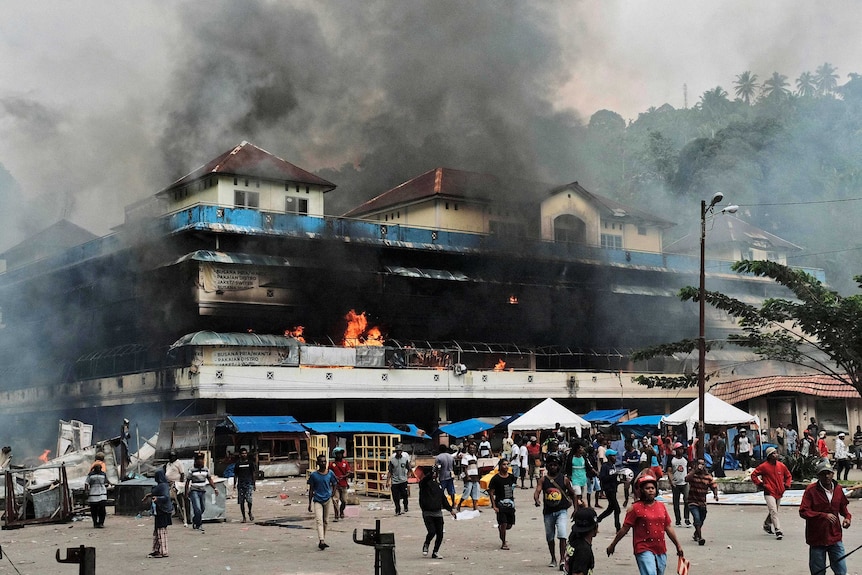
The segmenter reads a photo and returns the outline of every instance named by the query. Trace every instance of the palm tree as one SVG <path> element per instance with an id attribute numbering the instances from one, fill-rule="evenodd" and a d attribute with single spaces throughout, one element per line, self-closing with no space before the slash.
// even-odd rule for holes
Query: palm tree
<path id="1" fill-rule="evenodd" d="M 824 63 L 815 70 L 815 79 L 817 90 L 819 95 L 826 95 L 833 94 L 837 86 L 837 81 L 839 77 L 836 72 L 837 68 L 828 63 Z"/>
<path id="2" fill-rule="evenodd" d="M 796 94 L 801 97 L 805 98 L 812 97 L 816 94 L 817 90 L 816 82 L 813 74 L 806 71 L 800 75 L 796 82 L 797 89 Z"/>
<path id="3" fill-rule="evenodd" d="M 763 82 L 761 94 L 764 99 L 771 100 L 782 100 L 789 96 L 791 92 L 787 87 L 789 84 L 787 81 L 787 76 L 774 72 L 772 76 Z"/>
<path id="4" fill-rule="evenodd" d="M 725 111 L 729 103 L 727 98 L 728 94 L 721 86 L 718 86 L 703 93 L 698 104 L 699 109 L 706 113 L 708 117 L 715 118 L 719 118 Z"/>
<path id="5" fill-rule="evenodd" d="M 756 93 L 759 86 L 757 82 L 757 75 L 753 74 L 749 71 L 746 71 L 736 77 L 735 86 L 735 95 L 739 98 L 746 104 L 750 104 Z"/>

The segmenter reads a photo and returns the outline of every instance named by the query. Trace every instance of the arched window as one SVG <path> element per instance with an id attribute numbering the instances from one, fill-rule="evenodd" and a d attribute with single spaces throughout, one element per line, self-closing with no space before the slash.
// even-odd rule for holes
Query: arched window
<path id="1" fill-rule="evenodd" d="M 580 219 L 575 216 L 568 214 L 564 214 L 555 218 L 554 223 L 554 240 L 560 242 L 586 243 L 586 224 Z"/>

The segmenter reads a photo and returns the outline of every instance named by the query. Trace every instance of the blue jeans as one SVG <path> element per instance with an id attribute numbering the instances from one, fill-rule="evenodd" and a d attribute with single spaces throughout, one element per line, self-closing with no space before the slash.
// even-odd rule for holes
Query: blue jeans
<path id="1" fill-rule="evenodd" d="M 189 490 L 189 498 L 193 514 L 192 522 L 193 528 L 198 529 L 202 526 L 202 516 L 205 510 L 205 501 L 206 491 Z"/>
<path id="2" fill-rule="evenodd" d="M 557 539 L 566 539 L 567 535 L 567 530 L 568 510 L 564 509 L 552 513 L 543 515 L 546 538 L 547 542 L 552 542 L 556 536 Z"/>
<path id="3" fill-rule="evenodd" d="M 707 507 L 700 507 L 695 505 L 691 505 L 687 508 L 689 509 L 693 524 L 695 527 L 699 527 L 703 525 L 707 514 Z"/>
<path id="4" fill-rule="evenodd" d="M 667 554 L 657 555 L 650 551 L 645 551 L 635 555 L 640 575 L 664 575 L 667 562 Z"/>
<path id="5" fill-rule="evenodd" d="M 845 550 L 842 542 L 841 541 L 828 546 L 810 546 L 809 551 L 809 569 L 811 574 L 819 573 L 824 575 L 826 568 L 826 557 L 828 552 L 831 568 L 835 575 L 846 575 L 847 571 L 845 561 L 838 559 L 845 555 Z"/>

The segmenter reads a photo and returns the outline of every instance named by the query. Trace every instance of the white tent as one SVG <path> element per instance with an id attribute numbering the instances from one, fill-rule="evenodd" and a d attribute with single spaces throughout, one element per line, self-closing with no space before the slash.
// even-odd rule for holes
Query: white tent
<path id="1" fill-rule="evenodd" d="M 737 408 L 730 404 L 708 393 L 704 393 L 704 421 L 705 425 L 729 426 L 751 423 L 758 424 L 757 417 Z M 671 414 L 661 418 L 661 422 L 668 425 L 686 425 L 689 437 L 693 436 L 694 425 L 699 421 L 699 407 L 698 398 Z"/>
<path id="2" fill-rule="evenodd" d="M 582 429 L 589 429 L 592 424 L 563 406 L 551 398 L 548 398 L 538 405 L 526 412 L 520 417 L 509 424 L 508 429 L 510 436 L 513 431 L 552 429 L 558 423 L 565 428 L 574 428 L 580 438 Z"/>

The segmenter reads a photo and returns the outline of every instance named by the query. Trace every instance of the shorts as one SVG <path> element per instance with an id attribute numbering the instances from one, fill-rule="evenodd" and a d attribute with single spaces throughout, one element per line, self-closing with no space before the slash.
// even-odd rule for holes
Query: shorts
<path id="1" fill-rule="evenodd" d="M 707 506 L 700 507 L 695 505 L 690 505 L 689 508 L 690 514 L 692 518 L 694 526 L 697 527 L 701 526 L 704 524 L 707 514 Z"/>
<path id="2" fill-rule="evenodd" d="M 582 496 L 586 490 L 586 486 L 577 485 L 572 483 L 572 487 L 574 492 L 576 496 Z"/>
<path id="3" fill-rule="evenodd" d="M 513 526 L 515 523 L 515 507 L 510 507 L 498 506 L 498 512 L 496 516 L 498 524 L 503 525 Z"/>
<path id="4" fill-rule="evenodd" d="M 469 498 L 478 503 L 479 498 L 480 494 L 480 486 L 478 481 L 474 482 L 466 481 L 463 488 L 462 497 L 462 504 L 464 500 Z"/>
<path id="5" fill-rule="evenodd" d="M 595 492 L 601 492 L 601 489 L 599 481 L 597 477 L 592 478 L 588 478 L 586 488 L 587 486 L 587 495 Z"/>
<path id="6" fill-rule="evenodd" d="M 667 563 L 667 554 L 658 555 L 650 551 L 645 551 L 635 555 L 640 575 L 664 575 Z"/>
<path id="7" fill-rule="evenodd" d="M 567 535 L 567 531 L 568 509 L 563 509 L 543 516 L 546 538 L 548 542 L 553 541 L 555 537 L 558 539 L 566 539 Z"/>
<path id="8" fill-rule="evenodd" d="M 512 476 L 516 479 L 520 478 L 520 473 L 521 469 L 519 465 L 512 465 L 510 469 Z"/>
<path id="9" fill-rule="evenodd" d="M 454 478 L 448 478 L 450 479 L 440 480 L 441 488 L 447 493 L 454 498 L 455 492 Z"/>

